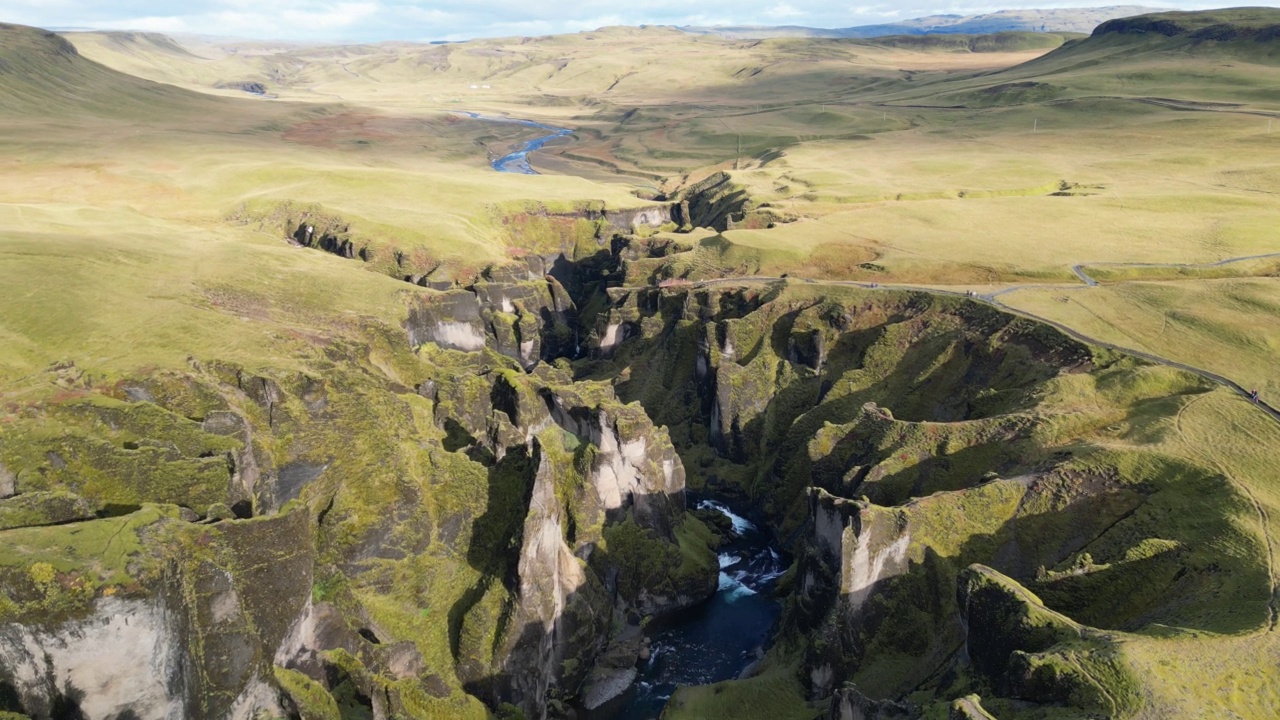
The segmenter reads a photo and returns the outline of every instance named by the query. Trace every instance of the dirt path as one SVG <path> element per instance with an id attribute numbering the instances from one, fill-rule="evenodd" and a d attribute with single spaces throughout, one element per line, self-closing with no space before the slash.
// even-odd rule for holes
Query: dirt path
<path id="1" fill-rule="evenodd" d="M 1099 285 L 1083 269 L 1089 265 L 1083 263 L 1073 267 L 1073 271 L 1080 277 L 1085 285 L 1054 285 L 1032 284 L 1008 287 L 995 292 L 975 295 L 965 292 L 903 284 L 885 284 L 857 281 L 821 280 L 791 277 L 749 276 L 722 278 L 693 283 L 688 287 L 707 287 L 754 282 L 773 282 L 787 280 L 811 284 L 853 287 L 870 290 L 902 290 L 928 293 L 941 296 L 962 297 L 993 306 L 1005 312 L 1042 322 L 1081 342 L 1114 350 L 1158 364 L 1169 366 L 1194 374 L 1231 389 L 1246 400 L 1251 400 L 1250 391 L 1231 379 L 1212 371 L 1132 348 L 1119 345 L 1086 335 L 1058 321 L 1007 305 L 999 299 L 1000 295 L 1024 289 L 1050 289 L 1077 290 Z M 1204 265 L 1123 263 L 1095 263 L 1101 265 L 1156 267 L 1215 267 L 1248 260 L 1280 257 L 1280 252 L 1229 259 Z M 1264 401 L 1251 402 L 1273 420 L 1280 423 L 1280 409 Z"/>
<path id="2" fill-rule="evenodd" d="M 871 290 L 904 290 L 929 293 L 937 295 L 962 297 L 993 306 L 1003 311 L 1050 325 L 1067 335 L 1084 343 L 1108 348 L 1152 362 L 1189 372 L 1231 389 L 1247 400 L 1251 398 L 1249 392 L 1237 383 L 1217 373 L 1142 351 L 1124 347 L 1085 335 L 1059 322 L 1009 306 L 998 300 L 997 296 L 1015 289 L 1056 287 L 1041 285 L 1019 286 L 984 295 L 906 285 L 889 285 L 852 281 L 825 281 L 808 279 L 759 276 L 751 276 L 710 280 L 694 284 L 690 287 L 706 287 L 747 282 L 771 282 L 789 279 L 810 284 L 855 287 Z M 1280 625 L 1280 580 L 1277 576 L 1275 560 L 1276 546 L 1271 532 L 1270 517 L 1265 507 L 1247 485 L 1238 481 L 1228 473 L 1210 450 L 1204 450 L 1205 458 L 1222 471 L 1232 485 L 1240 489 L 1252 505 L 1259 519 L 1263 540 L 1267 550 L 1267 568 L 1271 586 L 1271 596 L 1268 606 L 1268 625 L 1263 632 L 1276 632 Z M 1251 402 L 1275 421 L 1280 423 L 1280 410 L 1264 401 Z M 1082 264 L 1074 266 L 1073 271 L 1087 284 L 1083 286 L 1066 286 L 1071 289 L 1097 286 L 1097 282 L 1088 276 Z M 1207 266 L 1217 266 L 1253 259 L 1280 257 L 1279 253 L 1228 259 Z M 1176 430 L 1182 435 L 1182 414 L 1190 404 L 1180 409 L 1175 421 Z M 1157 265 L 1133 264 L 1147 266 L 1186 267 L 1182 265 Z"/>
<path id="3" fill-rule="evenodd" d="M 1085 285 L 1043 284 L 1025 284 L 1006 287 L 994 292 L 981 295 L 981 299 L 992 300 L 1001 295 L 1027 289 L 1050 289 L 1073 290 L 1097 286 L 1101 284 L 1087 273 L 1086 268 L 1093 267 L 1111 267 L 1197 269 L 1215 268 L 1246 261 L 1273 258 L 1280 258 L 1280 253 L 1267 253 L 1256 255 L 1237 257 L 1215 262 L 1198 264 L 1182 263 L 1154 263 L 1100 262 L 1075 264 L 1070 269 Z M 1172 279 L 1165 278 L 1159 280 L 1168 281 Z"/>

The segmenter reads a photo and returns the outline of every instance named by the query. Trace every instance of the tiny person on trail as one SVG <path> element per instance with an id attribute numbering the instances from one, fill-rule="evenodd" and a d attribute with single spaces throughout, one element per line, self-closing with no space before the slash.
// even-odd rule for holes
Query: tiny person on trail
<path id="1" fill-rule="evenodd" d="M 1256 403 L 1259 401 L 1259 391 L 1256 389 L 1254 389 L 1249 392 L 1251 402 Z"/>

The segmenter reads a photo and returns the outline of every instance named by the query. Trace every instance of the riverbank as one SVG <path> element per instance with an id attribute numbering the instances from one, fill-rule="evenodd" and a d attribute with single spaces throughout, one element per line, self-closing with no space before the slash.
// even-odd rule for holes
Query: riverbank
<path id="1" fill-rule="evenodd" d="M 570 135 L 574 132 L 572 129 L 555 127 L 529 120 L 481 115 L 473 112 L 463 112 L 462 114 L 472 119 L 488 122 L 515 124 L 548 131 L 549 134 L 525 142 L 518 146 L 516 150 L 492 160 L 491 165 L 495 171 L 509 173 L 533 175 L 540 174 L 531 167 L 528 157 L 530 153 L 539 150 L 552 140 Z"/>
<path id="2" fill-rule="evenodd" d="M 718 501 L 703 499 L 695 502 L 697 509 L 717 511 L 729 519 L 733 534 L 718 550 L 720 570 L 718 591 L 706 602 L 677 616 L 656 621 L 648 627 L 650 658 L 640 670 L 629 696 L 614 717 L 620 720 L 651 720 L 658 717 L 678 686 L 710 684 L 738 677 L 762 657 L 774 634 L 782 608 L 774 595 L 777 578 L 787 569 L 784 559 L 774 546 L 775 540 L 770 532 Z"/>

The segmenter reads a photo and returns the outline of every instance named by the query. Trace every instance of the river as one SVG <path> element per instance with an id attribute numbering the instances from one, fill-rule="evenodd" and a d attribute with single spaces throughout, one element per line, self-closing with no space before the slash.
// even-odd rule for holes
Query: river
<path id="1" fill-rule="evenodd" d="M 658 717 L 677 687 L 684 685 L 704 685 L 735 678 L 760 657 L 772 637 L 780 612 L 780 605 L 774 596 L 776 581 L 786 568 L 783 559 L 772 546 L 772 536 L 722 503 L 704 499 L 697 502 L 697 508 L 715 510 L 725 515 L 733 523 L 734 537 L 719 548 L 720 573 L 718 590 L 706 603 L 667 620 L 657 621 L 649 627 L 651 657 L 640 672 L 631 697 L 615 718 L 619 720 L 651 720 Z"/>
<path id="2" fill-rule="evenodd" d="M 540 149 L 549 141 L 572 134 L 573 129 L 559 128 L 529 120 L 481 115 L 473 112 L 463 112 L 468 117 L 488 122 L 514 124 L 546 130 L 549 134 L 524 142 L 514 151 L 491 161 L 492 168 L 499 172 L 534 175 L 538 174 L 531 166 L 528 159 L 529 153 Z"/>
<path id="3" fill-rule="evenodd" d="M 774 547 L 772 535 L 719 501 L 692 498 L 699 509 L 718 511 L 730 520 L 734 533 L 719 549 L 719 582 L 717 591 L 707 602 L 673 617 L 656 621 L 648 627 L 651 655 L 614 720 L 652 720 L 658 717 L 677 687 L 710 684 L 738 677 L 745 669 L 760 658 L 772 637 L 782 608 L 774 595 L 776 581 L 787 567 Z M 513 123 L 545 130 L 550 134 L 523 143 L 514 151 L 491 162 L 494 171 L 537 175 L 528 162 L 528 154 L 541 148 L 551 140 L 571 134 L 572 130 L 526 120 L 488 116 L 467 112 L 468 117 L 489 122 Z"/>

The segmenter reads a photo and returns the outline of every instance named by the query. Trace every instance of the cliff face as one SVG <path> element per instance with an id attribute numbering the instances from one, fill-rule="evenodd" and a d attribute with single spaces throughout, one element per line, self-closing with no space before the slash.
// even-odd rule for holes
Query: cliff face
<path id="1" fill-rule="evenodd" d="M 442 374 L 424 383 L 421 391 L 432 397 L 450 435 L 448 445 L 492 465 L 493 472 L 514 473 L 526 495 L 508 517 L 523 513 L 521 526 L 508 519 L 506 544 L 519 545 L 518 559 L 493 567 L 475 588 L 474 603 L 465 610 L 458 647 L 460 675 L 470 690 L 493 702 L 513 701 L 531 715 L 545 714 L 544 698 L 570 698 L 609 639 L 611 619 L 633 613 L 656 616 L 696 602 L 714 593 L 717 569 L 713 552 L 685 540 L 687 525 L 698 522 L 684 513 L 684 469 L 664 429 L 655 428 L 639 407 L 621 405 L 606 384 L 574 383 L 566 373 L 541 364 L 533 374 L 505 370 L 485 372 L 485 355 L 471 354 L 447 360 L 437 355 L 434 363 L 471 371 Z M 702 562 L 655 573 L 638 559 L 655 553 L 680 555 L 684 551 L 694 551 Z"/>
<path id="2" fill-rule="evenodd" d="M 488 347 L 530 369 L 540 361 L 575 356 L 578 351 L 578 324 L 575 304 L 564 287 L 552 275 L 537 275 L 534 270 L 491 275 L 502 279 L 477 282 L 464 290 L 455 290 L 423 298 L 411 308 L 406 324 L 411 345 L 416 347 L 428 342 L 451 349 L 473 352 Z"/>
<path id="3" fill-rule="evenodd" d="M 1230 532 L 1238 496 L 1209 469 L 1128 444 L 1122 449 L 1094 439 L 1133 403 L 1182 403 L 1210 389 L 1196 377 L 1099 354 L 1049 329 L 969 302 L 917 295 L 774 284 L 737 287 L 618 291 L 606 324 L 632 328 L 599 362 L 616 370 L 619 396 L 639 401 L 657 422 L 667 426 L 689 470 L 690 487 L 743 497 L 767 514 L 798 560 L 780 588 L 786 597 L 781 646 L 801 647 L 798 678 L 812 701 L 830 698 L 833 717 L 915 717 L 925 710 L 898 702 L 920 691 L 958 713 L 1000 712 L 1011 704 L 1068 705 L 1083 712 L 1122 717 L 1134 712 L 1133 686 L 1116 633 L 1162 624 L 1217 626 L 1212 588 L 1231 585 L 1197 549 L 1206 541 L 1196 521 L 1180 522 L 1160 510 L 1195 485 L 1222 532 Z M 1013 596 L 1071 624 L 1073 635 L 1030 641 L 997 622 L 1004 610 L 978 616 L 964 589 L 975 584 L 974 562 L 992 568 Z M 1254 588 L 1232 622 L 1251 628 L 1266 622 L 1266 571 L 1247 559 L 1228 571 Z M 997 648 L 991 664 L 982 650 L 961 652 L 966 645 Z M 1135 395 L 1083 389 L 1124 387 Z"/>
<path id="4" fill-rule="evenodd" d="M 0 630 L 0 651 L 3 655 L 6 689 L 29 715 L 46 718 L 73 702 L 88 717 L 112 717 L 129 710 L 145 720 L 182 717 L 185 710 L 181 645 L 172 615 L 161 602 L 107 598 L 95 603 L 90 616 L 52 629 L 10 623 Z"/>
<path id="5" fill-rule="evenodd" d="M 116 717 L 125 712 L 141 718 L 208 717 L 252 718 L 260 711 L 284 712 L 273 679 L 273 657 L 310 593 L 314 560 L 306 512 L 294 512 L 241 523 L 195 525 L 152 509 L 122 519 L 89 521 L 82 527 L 68 526 L 68 533 L 107 532 L 88 525 L 114 525 L 108 539 L 138 547 L 133 560 L 152 566 L 125 570 L 151 582 L 151 588 L 109 585 L 97 594 L 90 589 L 92 568 L 74 566 L 64 572 L 50 563 L 27 570 L 37 596 L 24 614 L 37 624 L 7 623 L 0 630 L 0 679 L 22 712 L 34 717 L 58 717 L 76 711 L 83 717 Z M 17 541 L 51 536 L 51 527 L 18 531 Z M 97 558 L 72 556 L 88 564 Z"/>
<path id="6" fill-rule="evenodd" d="M 186 372 L 159 372 L 103 386 L 81 384 L 55 403 L 32 404 L 10 420 L 0 442 L 6 551 L 0 555 L 0 695 L 6 709 L 39 718 L 58 717 L 74 706 L 87 718 L 318 716 L 365 711 L 376 716 L 484 716 L 484 705 L 515 704 L 529 717 L 561 716 L 577 695 L 597 655 L 627 623 L 694 603 L 715 591 L 717 566 L 704 529 L 684 509 L 684 469 L 668 437 L 638 406 L 619 403 L 608 384 L 576 383 L 568 373 L 538 362 L 534 374 L 504 355 L 491 334 L 467 353 L 425 340 L 417 356 L 392 328 L 371 328 L 369 344 L 328 345 L 314 374 L 193 362 Z M 494 277 L 469 305 L 437 310 L 439 321 L 465 325 L 476 305 L 517 301 L 523 278 Z M 693 558 L 683 562 L 649 567 L 652 557 Z"/>
<path id="7" fill-rule="evenodd" d="M 840 718 L 917 716 L 922 692 L 954 716 L 976 717 L 1030 704 L 1119 717 L 1130 714 L 1144 691 L 1126 665 L 1120 634 L 1164 625 L 1234 633 L 1267 619 L 1268 569 L 1247 552 L 1261 541 L 1238 516 L 1246 504 L 1216 470 L 1148 451 L 1138 430 L 1111 442 L 1135 415 L 1176 407 L 1210 390 L 1199 378 L 1091 350 L 1045 327 L 961 299 L 776 283 L 729 286 L 619 287 L 638 265 L 678 250 L 665 241 L 611 240 L 607 251 L 593 233 L 568 265 L 538 255 L 487 271 L 466 289 L 410 290 L 402 327 L 363 326 L 361 340 L 323 340 L 288 369 L 191 360 L 187 368 L 94 382 L 68 363 L 48 370 L 53 395 L 5 408 L 0 454 L 0 709 L 46 719 L 77 709 L 85 717 L 484 717 L 492 710 L 546 719 L 604 704 L 633 681 L 643 620 L 688 608 L 716 592 L 718 571 L 712 530 L 685 510 L 686 486 L 752 504 L 797 560 L 779 584 L 785 607 L 772 667 L 795 667 L 788 685 Z M 1245 600 L 1226 608 L 1214 599 L 1233 592 Z"/>

